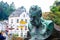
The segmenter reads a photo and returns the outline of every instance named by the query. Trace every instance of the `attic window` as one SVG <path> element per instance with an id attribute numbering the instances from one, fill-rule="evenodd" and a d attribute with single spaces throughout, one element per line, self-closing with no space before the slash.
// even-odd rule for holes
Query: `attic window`
<path id="1" fill-rule="evenodd" d="M 23 16 L 25 17 L 25 13 Z"/>

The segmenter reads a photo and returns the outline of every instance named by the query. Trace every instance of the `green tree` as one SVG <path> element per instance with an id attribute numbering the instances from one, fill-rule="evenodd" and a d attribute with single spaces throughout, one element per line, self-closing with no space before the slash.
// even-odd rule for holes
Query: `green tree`
<path id="1" fill-rule="evenodd" d="M 14 3 L 13 2 L 9 5 L 6 1 L 5 4 L 2 0 L 0 3 L 0 20 L 8 19 L 9 15 L 15 10 L 15 6 L 13 5 Z M 12 5 L 12 3 L 13 3 L 13 4 Z"/>
<path id="2" fill-rule="evenodd" d="M 55 1 L 53 5 L 53 7 L 52 5 L 50 9 L 51 11 L 49 15 L 49 19 L 53 20 L 55 24 L 60 25 L 60 1 Z"/>

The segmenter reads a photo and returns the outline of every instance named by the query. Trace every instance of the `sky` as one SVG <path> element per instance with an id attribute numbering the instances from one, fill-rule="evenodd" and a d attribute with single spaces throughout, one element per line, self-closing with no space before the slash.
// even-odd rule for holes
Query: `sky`
<path id="1" fill-rule="evenodd" d="M 4 0 L 2 1 L 9 3 L 7 4 L 12 4 L 10 3 L 14 2 L 15 6 L 16 9 L 22 6 L 24 6 L 25 7 L 28 12 L 29 10 L 29 8 L 33 5 L 38 5 L 40 8 L 41 6 L 42 12 L 49 12 L 50 10 L 50 6 L 52 6 L 55 0 Z M 3 0 L 0 0 L 1 1 Z"/>

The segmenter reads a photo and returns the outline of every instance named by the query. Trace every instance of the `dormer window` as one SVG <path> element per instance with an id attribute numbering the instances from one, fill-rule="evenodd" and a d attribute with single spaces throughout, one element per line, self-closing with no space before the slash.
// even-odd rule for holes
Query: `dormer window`
<path id="1" fill-rule="evenodd" d="M 25 14 L 22 16 L 25 17 Z"/>

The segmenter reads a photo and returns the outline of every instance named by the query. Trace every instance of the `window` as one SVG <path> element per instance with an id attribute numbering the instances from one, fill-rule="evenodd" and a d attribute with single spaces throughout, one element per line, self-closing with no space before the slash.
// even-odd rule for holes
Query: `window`
<path id="1" fill-rule="evenodd" d="M 23 19 L 20 20 L 23 21 Z"/>
<path id="2" fill-rule="evenodd" d="M 11 19 L 11 23 L 13 23 L 13 19 Z"/>
<path id="3" fill-rule="evenodd" d="M 24 20 L 27 22 L 27 19 Z"/>
<path id="4" fill-rule="evenodd" d="M 17 23 L 19 23 L 19 19 L 17 19 Z"/>
<path id="5" fill-rule="evenodd" d="M 21 37 L 23 37 L 23 34 L 21 32 Z"/>
<path id="6" fill-rule="evenodd" d="M 24 38 L 28 37 L 26 36 L 28 35 L 24 35 Z"/>
<path id="7" fill-rule="evenodd" d="M 23 16 L 25 17 L 25 13 Z"/>
<path id="8" fill-rule="evenodd" d="M 23 30 L 22 27 L 21 30 Z"/>
<path id="9" fill-rule="evenodd" d="M 27 30 L 27 26 L 25 26 L 25 30 Z"/>
<path id="10" fill-rule="evenodd" d="M 21 37 L 23 37 L 23 33 L 21 31 Z"/>
<path id="11" fill-rule="evenodd" d="M 10 27 L 13 28 L 13 26 Z"/>

